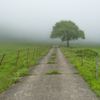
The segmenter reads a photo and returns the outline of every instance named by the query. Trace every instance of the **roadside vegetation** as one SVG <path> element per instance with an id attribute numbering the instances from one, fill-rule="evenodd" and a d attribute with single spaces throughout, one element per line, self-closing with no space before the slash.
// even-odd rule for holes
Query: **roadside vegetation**
<path id="1" fill-rule="evenodd" d="M 7 88 L 11 86 L 12 84 L 20 81 L 19 78 L 23 76 L 30 75 L 32 74 L 28 73 L 29 66 L 30 67 L 31 67 L 39 63 L 37 63 L 37 60 L 42 58 L 40 57 L 43 56 L 50 50 L 50 46 L 46 45 L 42 45 L 25 43 L 3 43 L 5 44 L 0 43 L 0 63 L 5 52 L 5 55 L 0 67 L 0 93 L 4 92 Z M 19 56 L 18 58 L 18 53 L 18 52 L 20 49 Z M 18 59 L 18 61 L 16 60 Z M 17 61 L 17 64 L 16 62 Z"/>
<path id="2" fill-rule="evenodd" d="M 100 97 L 100 47 L 96 47 L 90 46 L 92 47 L 85 46 L 87 47 L 83 46 L 79 46 L 78 48 L 77 44 L 75 47 L 75 45 L 70 48 L 65 47 L 61 47 L 62 52 L 63 51 L 66 56 L 74 66 L 75 67 L 79 70 L 79 72 L 82 76 L 87 82 L 88 83 L 90 88 Z M 98 64 L 97 79 L 96 76 L 96 56 L 98 52 Z M 83 60 L 83 64 L 82 66 L 82 62 Z"/>

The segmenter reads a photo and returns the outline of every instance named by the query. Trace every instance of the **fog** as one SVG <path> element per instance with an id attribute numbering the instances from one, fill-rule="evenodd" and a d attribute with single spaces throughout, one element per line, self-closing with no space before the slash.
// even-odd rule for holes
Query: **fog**
<path id="1" fill-rule="evenodd" d="M 77 41 L 74 42 L 79 42 L 79 41 L 83 42 L 87 42 L 92 43 L 90 42 L 98 43 L 100 42 L 100 38 L 99 40 L 100 34 L 100 0 L 0 0 L 0 39 L 10 39 L 17 40 L 15 39 L 23 40 L 27 40 L 36 41 L 34 40 L 41 41 L 60 41 L 60 39 L 50 39 L 50 35 L 52 30 L 52 26 L 54 26 L 56 22 L 60 21 L 61 20 L 70 20 L 76 23 L 80 29 L 84 31 L 86 38 L 85 40 L 80 39 Z"/>

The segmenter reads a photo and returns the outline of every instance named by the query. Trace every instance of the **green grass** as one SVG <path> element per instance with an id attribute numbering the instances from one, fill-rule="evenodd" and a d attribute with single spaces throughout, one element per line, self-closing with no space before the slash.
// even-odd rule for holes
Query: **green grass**
<path id="1" fill-rule="evenodd" d="M 60 73 L 56 70 L 54 70 L 50 72 L 49 71 L 46 73 L 44 74 L 47 75 L 58 74 L 62 74 Z"/>
<path id="2" fill-rule="evenodd" d="M 79 74 L 79 72 L 75 72 L 74 74 Z"/>
<path id="3" fill-rule="evenodd" d="M 57 64 L 57 62 L 53 61 L 48 61 L 47 64 Z"/>
<path id="4" fill-rule="evenodd" d="M 79 72 L 82 76 L 87 82 L 88 83 L 90 88 L 100 97 L 100 63 L 99 61 L 98 66 L 98 76 L 96 80 L 96 54 L 97 52 L 100 56 L 100 49 L 97 48 L 100 48 L 100 47 L 89 47 L 81 46 L 83 47 L 79 46 L 78 48 L 77 44 L 75 47 L 77 47 L 76 52 L 76 54 L 75 53 L 75 49 L 73 46 L 72 51 L 72 55 L 71 53 L 71 49 L 69 48 L 65 48 L 61 47 L 61 49 L 69 60 L 71 61 L 69 62 L 73 64 L 75 68 L 77 68 Z M 82 65 L 81 56 L 81 52 L 82 50 L 83 60 L 83 67 Z M 99 56 L 98 59 L 100 61 L 100 58 Z M 76 60 L 75 57 L 75 55 L 76 56 Z"/>
<path id="5" fill-rule="evenodd" d="M 37 61 L 39 59 L 41 59 L 41 56 L 45 55 L 50 49 L 51 48 L 46 45 L 40 45 L 29 43 L 9 43 L 3 42 L 5 43 L 0 43 L 0 61 L 2 58 L 2 56 L 5 52 L 5 56 L 1 66 L 0 67 L 0 93 L 4 92 L 4 91 L 14 83 L 19 82 L 19 77 L 20 77 L 28 75 L 32 75 L 28 73 L 28 68 L 29 68 L 33 66 L 38 64 Z M 16 68 L 15 69 L 16 59 L 18 54 L 18 50 L 20 50 L 19 57 Z M 27 59 L 28 47 L 29 49 L 28 61 Z M 9 63 L 6 63 L 7 62 Z"/>
<path id="6" fill-rule="evenodd" d="M 52 59 L 56 58 L 56 56 L 51 56 L 53 57 L 49 57 Z"/>
<path id="7" fill-rule="evenodd" d="M 13 75 L 16 77 L 22 77 L 28 75 L 33 75 L 29 73 L 28 74 L 28 69 L 27 68 L 23 68 L 19 70 Z"/>
<path id="8" fill-rule="evenodd" d="M 52 55 L 56 55 L 55 51 L 53 54 L 52 52 Z"/>

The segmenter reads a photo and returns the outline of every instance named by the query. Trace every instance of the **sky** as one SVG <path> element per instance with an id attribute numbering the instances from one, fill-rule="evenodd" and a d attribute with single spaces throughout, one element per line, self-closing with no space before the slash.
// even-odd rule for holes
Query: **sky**
<path id="1" fill-rule="evenodd" d="M 100 0 L 0 0 L 0 29 L 5 31 L 4 36 L 16 37 L 21 39 L 26 38 L 26 39 L 39 40 L 50 40 L 50 36 L 52 29 L 56 22 L 58 22 L 62 20 L 70 20 L 77 24 L 79 28 L 84 31 L 86 38 L 85 40 L 81 40 L 83 41 L 87 41 L 100 42 L 100 38 L 99 40 L 100 34 Z M 0 32 L 1 35 L 3 33 L 1 32 Z"/>

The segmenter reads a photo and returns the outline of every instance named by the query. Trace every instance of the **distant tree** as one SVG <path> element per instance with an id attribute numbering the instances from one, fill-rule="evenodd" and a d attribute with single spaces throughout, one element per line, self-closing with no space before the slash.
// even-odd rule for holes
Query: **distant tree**
<path id="1" fill-rule="evenodd" d="M 56 23 L 54 27 L 53 25 L 53 29 L 52 32 L 50 36 L 50 38 L 59 38 L 63 41 L 61 42 L 66 41 L 67 41 L 67 47 L 69 47 L 69 41 L 73 40 L 77 40 L 79 38 L 85 39 L 85 35 L 83 31 L 79 29 L 77 25 L 73 22 L 69 20 L 70 21 L 64 20 L 66 21 L 63 20 L 61 21 Z"/>

